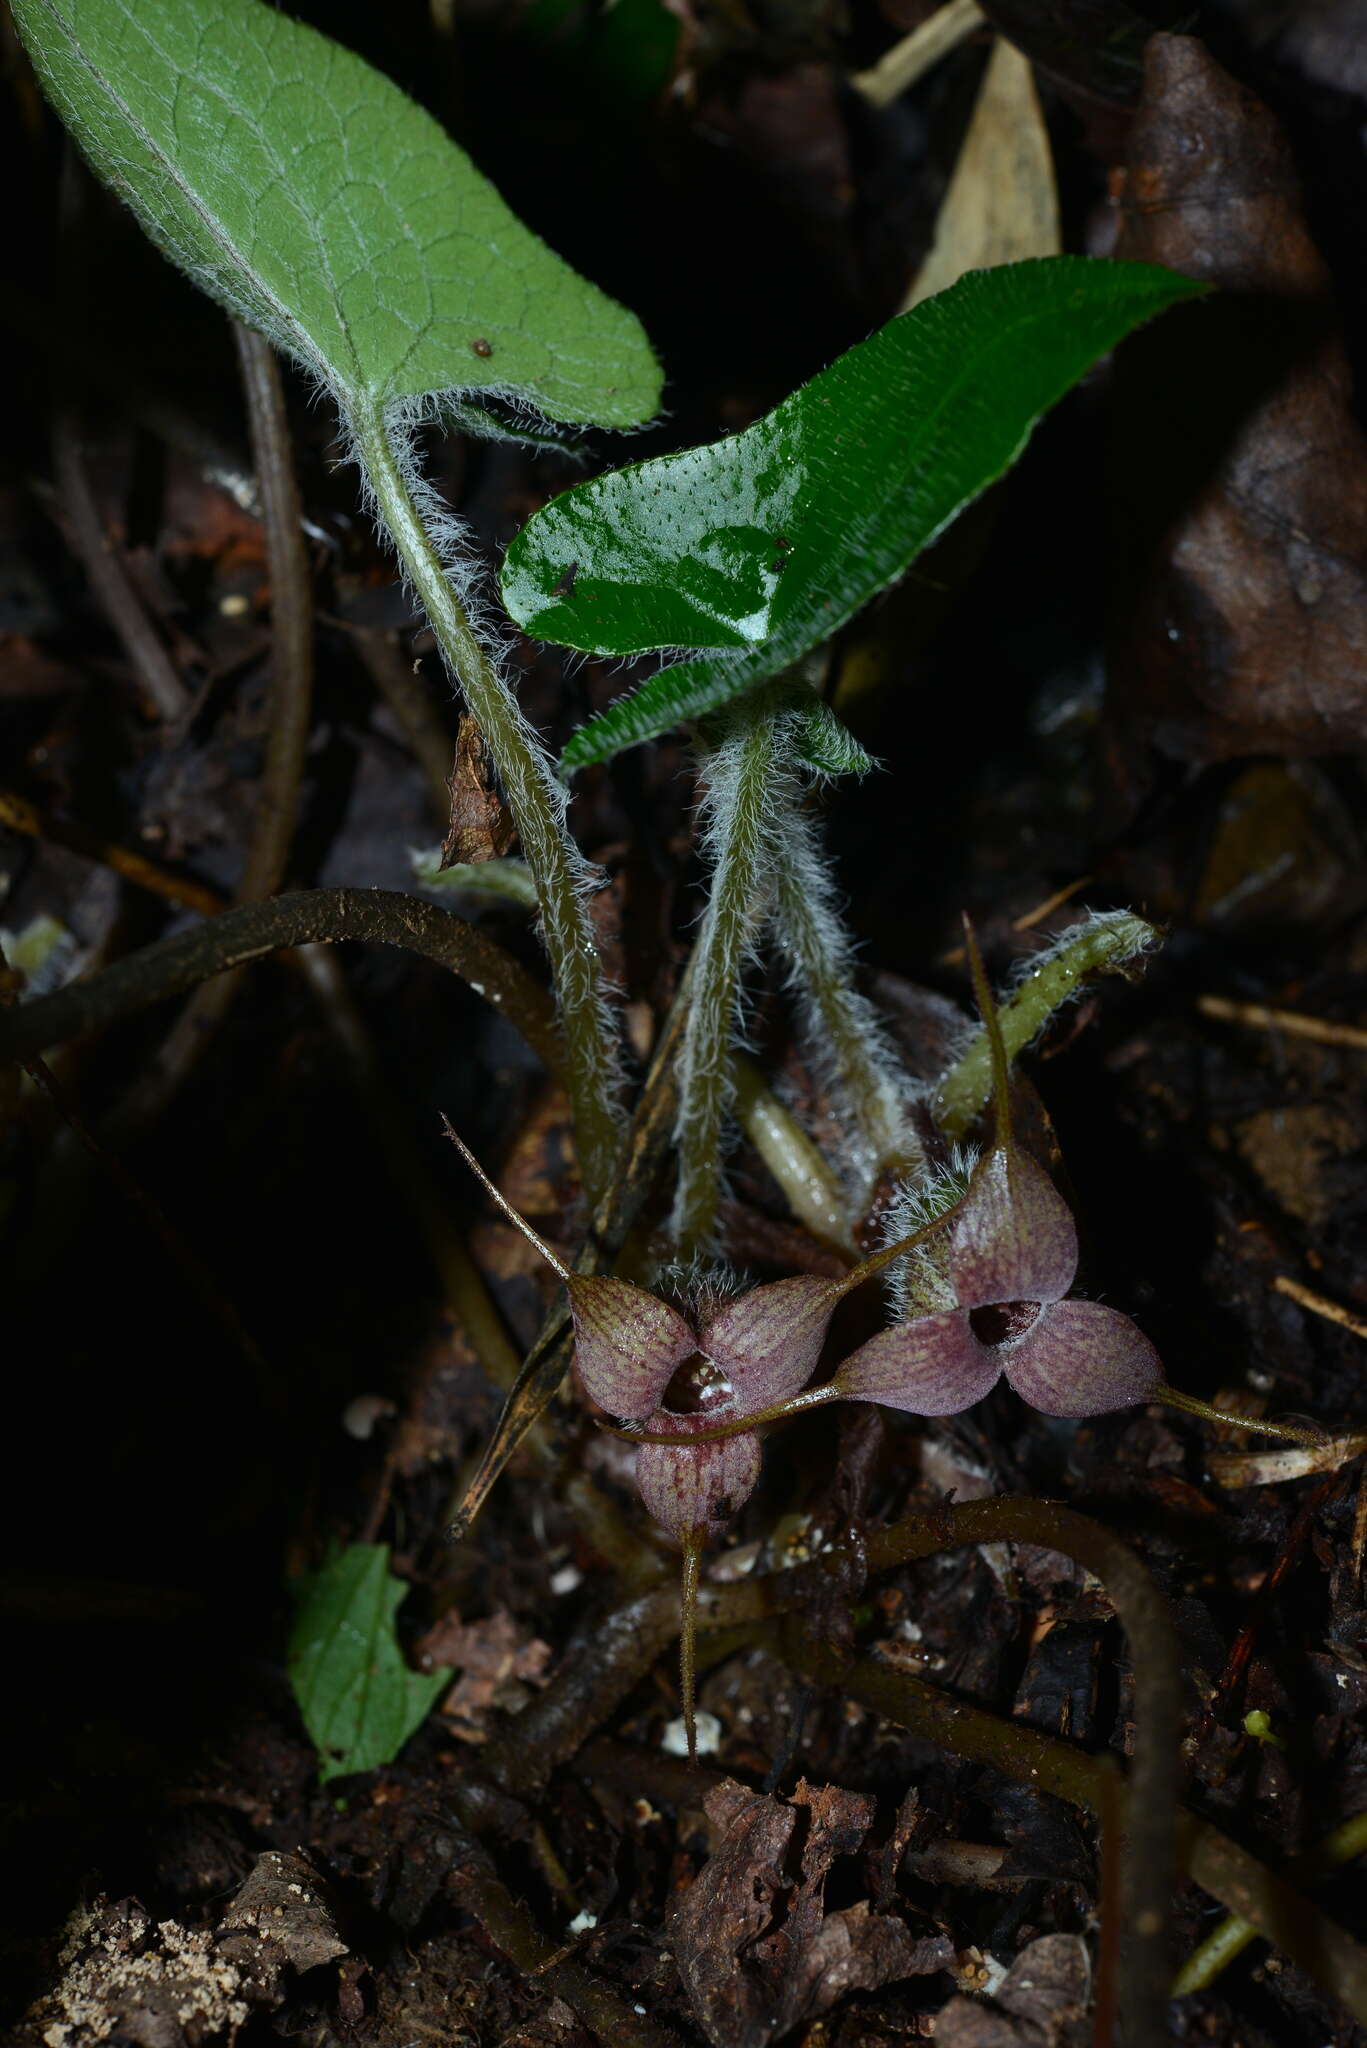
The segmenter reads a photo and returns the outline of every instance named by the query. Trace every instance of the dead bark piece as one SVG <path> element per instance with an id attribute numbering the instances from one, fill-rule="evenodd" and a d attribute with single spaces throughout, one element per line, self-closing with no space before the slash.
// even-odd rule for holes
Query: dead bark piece
<path id="1" fill-rule="evenodd" d="M 1205 762 L 1259 752 L 1317 755 L 1363 746 L 1367 728 L 1367 444 L 1352 418 L 1349 373 L 1323 265 L 1304 223 L 1294 167 L 1281 131 L 1269 111 L 1191 38 L 1157 34 L 1148 44 L 1144 95 L 1131 134 L 1127 165 L 1112 180 L 1120 221 L 1116 256 L 1162 264 L 1217 286 L 1222 294 L 1165 320 L 1122 357 L 1116 583 L 1107 748 L 1125 808 L 1142 798 L 1149 746 L 1186 761 Z"/>
<path id="2" fill-rule="evenodd" d="M 458 864 L 475 864 L 506 855 L 515 837 L 513 821 L 494 785 L 483 735 L 472 715 L 460 715 L 453 766 L 447 783 L 450 799 L 450 819 L 439 862 L 440 872 Z"/>
<path id="3" fill-rule="evenodd" d="M 329 1901 L 316 1871 L 302 1856 L 270 1850 L 261 1855 L 227 1909 L 218 1932 L 218 1952 L 258 1982 L 272 1982 L 282 1964 L 303 1972 L 346 1955 L 349 1950 L 338 1934 Z"/>
<path id="4" fill-rule="evenodd" d="M 1079 1937 L 1071 1935 L 1042 1936 L 1022 1950 L 991 2002 L 956 1996 L 937 2017 L 935 2038 L 939 2048 L 1083 2048 L 1089 2033 L 1087 2017 L 1090 1995 L 1090 1968 L 1086 1947 Z"/>
<path id="5" fill-rule="evenodd" d="M 824 1912 L 825 1879 L 835 1857 L 858 1850 L 874 1818 L 872 1797 L 799 1783 L 791 1802 L 758 1795 L 729 1780 L 708 1793 L 704 1808 L 717 1836 L 712 1854 L 676 1909 L 671 1932 L 674 1952 L 697 2022 L 715 2048 L 757 2048 L 828 2010 L 849 1990 L 873 1990 L 886 1983 L 951 1967 L 953 1949 L 943 1936 L 918 1941 L 898 1918 L 871 1913 L 867 1901 L 827 1917 Z"/>

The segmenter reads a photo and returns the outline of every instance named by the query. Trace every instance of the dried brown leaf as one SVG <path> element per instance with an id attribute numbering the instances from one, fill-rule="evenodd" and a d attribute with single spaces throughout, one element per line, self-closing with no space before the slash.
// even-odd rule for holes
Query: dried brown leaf
<path id="1" fill-rule="evenodd" d="M 487 1717 L 495 1707 L 514 1707 L 524 1702 L 524 1684 L 544 1685 L 551 1647 L 538 1638 L 526 1636 L 506 1610 L 467 1624 L 455 1610 L 449 1610 L 417 1644 L 417 1659 L 421 1668 L 453 1667 L 459 1675 L 441 1703 L 440 1712 L 458 1738 L 479 1743 L 488 1738 Z"/>
<path id="2" fill-rule="evenodd" d="M 1057 192 L 1049 139 L 1029 62 L 1010 42 L 997 38 L 983 78 L 974 112 L 937 219 L 934 242 L 904 301 L 903 312 L 952 284 L 970 270 L 1060 253 L 1061 240 Z"/>
<path id="3" fill-rule="evenodd" d="M 483 737 L 472 715 L 460 715 L 454 761 L 447 785 L 450 797 L 450 818 L 439 865 L 441 871 L 458 864 L 475 864 L 506 855 L 515 835 L 512 819 L 495 787 Z"/>
<path id="4" fill-rule="evenodd" d="M 991 2002 L 956 1996 L 937 2016 L 935 2039 L 940 2048 L 1082 2048 L 1088 2038 L 1087 2013 L 1090 1996 L 1090 1970 L 1085 1944 L 1075 1935 L 1047 1935 L 1032 1942 L 1021 1952 Z"/>
<path id="5" fill-rule="evenodd" d="M 756 2048 L 830 2009 L 849 1989 L 871 1990 L 891 1981 L 950 1967 L 953 1952 L 944 1937 L 917 1940 L 900 1920 L 871 1912 L 867 1901 L 829 1916 L 824 1913 L 825 1878 L 835 1857 L 857 1851 L 872 1822 L 875 1802 L 868 1796 L 800 1782 L 790 1803 L 750 1792 L 728 1780 L 708 1793 L 704 1807 L 717 1835 L 713 1852 L 676 1909 L 671 1936 L 678 1966 L 698 2024 L 716 2048 Z"/>
<path id="6" fill-rule="evenodd" d="M 1323 754 L 1359 748 L 1367 737 L 1367 445 L 1352 412 L 1349 371 L 1322 262 L 1305 225 L 1292 158 L 1275 118 L 1193 38 L 1157 34 L 1148 45 L 1144 94 L 1131 134 L 1127 166 L 1115 176 L 1119 257 L 1163 264 L 1221 288 L 1221 295 L 1174 317 L 1164 334 L 1142 342 L 1126 356 L 1117 566 L 1121 595 L 1113 641 L 1109 744 L 1116 781 L 1131 805 L 1140 794 L 1148 746 L 1185 760 L 1210 761 L 1251 753 Z"/>

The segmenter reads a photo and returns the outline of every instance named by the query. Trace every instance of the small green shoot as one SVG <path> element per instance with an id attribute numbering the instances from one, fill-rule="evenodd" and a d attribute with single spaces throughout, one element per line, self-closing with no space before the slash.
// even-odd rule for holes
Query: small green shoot
<path id="1" fill-rule="evenodd" d="M 423 1721 L 453 1675 L 446 1668 L 425 1675 L 409 1669 L 395 1636 L 394 1617 L 408 1589 L 390 1570 L 387 1545 L 353 1544 L 301 1584 L 289 1642 L 288 1667 L 291 1688 L 320 1760 L 320 1782 L 389 1764 Z"/>

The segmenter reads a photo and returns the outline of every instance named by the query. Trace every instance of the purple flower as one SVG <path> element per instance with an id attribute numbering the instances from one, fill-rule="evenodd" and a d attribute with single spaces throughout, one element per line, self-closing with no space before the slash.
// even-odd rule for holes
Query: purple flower
<path id="1" fill-rule="evenodd" d="M 1129 1406 L 1149 1398 L 1163 1374 L 1153 1346 L 1127 1317 L 1099 1303 L 1067 1299 L 1079 1258 L 1073 1216 L 1041 1168 L 1013 1143 L 995 1148 L 981 1167 L 960 1213 L 948 1229 L 948 1270 L 957 1306 L 899 1324 L 873 1338 L 845 1361 L 834 1378 L 841 1396 L 928 1415 L 958 1414 L 984 1397 L 1003 1375 L 1021 1397 L 1047 1415 L 1078 1418 Z"/>
<path id="2" fill-rule="evenodd" d="M 716 1533 L 745 1502 L 758 1479 L 761 1446 L 757 1434 L 745 1432 L 696 1445 L 651 1444 L 651 1426 L 674 1436 L 712 1429 L 784 1401 L 804 1387 L 816 1365 L 842 1283 L 806 1276 L 781 1279 L 724 1302 L 692 1324 L 667 1304 L 623 1281 L 574 1277 L 569 1284 L 576 1335 L 576 1369 L 586 1391 L 599 1406 L 628 1420 L 645 1420 L 645 1438 L 637 1452 L 636 1480 L 646 1507 L 661 1525 L 683 1543 Z M 690 1402 L 683 1411 L 665 1405 L 669 1398 Z"/>

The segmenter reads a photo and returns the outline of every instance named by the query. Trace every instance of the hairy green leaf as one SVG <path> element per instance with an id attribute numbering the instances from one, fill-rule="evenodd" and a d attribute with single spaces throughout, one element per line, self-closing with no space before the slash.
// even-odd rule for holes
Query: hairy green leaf
<path id="1" fill-rule="evenodd" d="M 14 0 L 14 14 L 48 92 L 100 177 L 125 199 L 166 254 L 237 317 L 260 331 L 336 392 L 344 408 L 485 392 L 560 421 L 622 426 L 648 419 L 658 403 L 659 371 L 636 319 L 578 276 L 525 228 L 431 117 L 359 57 L 259 0 Z"/>
<path id="2" fill-rule="evenodd" d="M 835 712 L 821 699 L 813 696 L 810 703 L 802 705 L 796 717 L 795 740 L 797 754 L 804 764 L 817 775 L 864 774 L 878 765 Z"/>
<path id="3" fill-rule="evenodd" d="M 976 272 L 877 331 L 748 429 L 715 443 L 633 465 L 573 487 L 534 515 L 507 551 L 502 584 L 505 605 L 536 637 L 607 655 L 673 648 L 712 651 L 662 670 L 572 737 L 564 762 L 581 766 L 713 709 L 815 648 L 890 580 L 1021 453 L 1037 420 L 1096 360 L 1142 320 L 1204 288 L 1163 268 L 1061 256 Z"/>
<path id="4" fill-rule="evenodd" d="M 320 1780 L 375 1769 L 391 1761 L 450 1682 L 450 1670 L 416 1674 L 404 1662 L 394 1631 L 394 1616 L 407 1591 L 406 1583 L 390 1574 L 387 1545 L 354 1544 L 303 1583 L 287 1652 L 289 1677 L 302 1717 L 320 1758 Z"/>

